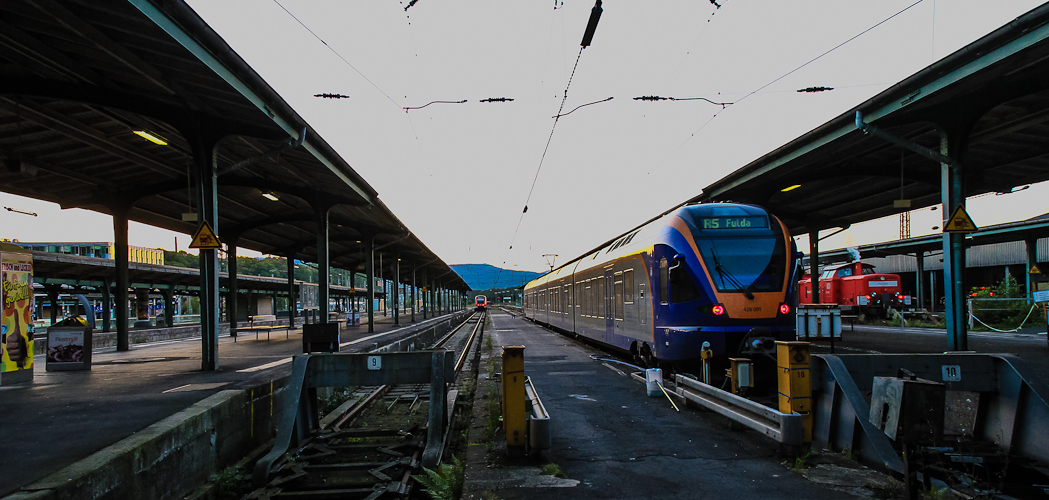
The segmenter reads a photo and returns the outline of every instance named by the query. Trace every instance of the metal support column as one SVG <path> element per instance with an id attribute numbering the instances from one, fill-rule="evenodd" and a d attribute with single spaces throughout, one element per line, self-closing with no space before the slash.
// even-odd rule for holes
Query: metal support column
<path id="1" fill-rule="evenodd" d="M 400 260 L 399 256 L 395 256 L 393 273 L 394 277 L 393 282 L 393 324 L 397 327 L 399 324 L 399 312 L 401 303 L 400 300 Z"/>
<path id="2" fill-rule="evenodd" d="M 967 319 L 964 284 L 965 256 L 965 235 L 960 233 L 944 233 L 942 238 L 943 246 L 946 325 L 948 345 L 948 351 L 967 351 Z M 943 227 L 945 227 L 953 211 L 960 206 L 964 209 L 965 201 L 963 186 L 964 178 L 962 168 L 960 151 L 955 151 L 957 143 L 945 134 L 941 134 L 940 154 L 956 159 L 953 164 L 941 163 L 941 198 L 943 206 Z"/>
<path id="3" fill-rule="evenodd" d="M 110 319 L 112 314 L 112 299 L 109 282 L 106 280 L 103 285 L 96 289 L 101 293 L 102 299 L 102 313 L 103 317 L 102 322 L 102 331 L 107 332 L 111 331 L 111 323 Z"/>
<path id="4" fill-rule="evenodd" d="M 819 228 L 812 228 L 809 233 L 810 254 L 809 257 L 809 269 L 812 298 L 811 303 L 816 304 L 820 303 L 819 272 L 819 267 L 818 263 L 819 257 Z"/>
<path id="5" fill-rule="evenodd" d="M 916 253 L 916 284 L 915 301 L 914 306 L 918 309 L 922 309 L 924 306 L 924 287 L 923 281 L 924 275 L 924 265 L 925 251 L 920 251 Z"/>
<path id="6" fill-rule="evenodd" d="M 1026 283 L 1026 292 L 1025 296 L 1029 299 L 1033 299 L 1033 287 L 1031 269 L 1036 265 L 1037 259 L 1036 246 L 1037 240 L 1033 238 L 1029 238 L 1025 240 L 1026 248 L 1026 265 L 1025 269 Z"/>
<path id="7" fill-rule="evenodd" d="M 416 263 L 412 261 L 411 282 L 411 293 L 410 297 L 411 303 L 411 322 L 415 323 L 415 315 L 417 307 L 416 292 L 417 285 L 416 278 Z"/>
<path id="8" fill-rule="evenodd" d="M 128 326 L 129 308 L 129 289 L 130 285 L 129 266 L 128 231 L 128 209 L 124 207 L 115 211 L 113 216 L 115 245 L 114 252 L 116 277 L 115 290 L 115 298 L 116 306 L 115 310 L 117 351 L 129 351 L 129 330 Z"/>
<path id="9" fill-rule="evenodd" d="M 366 242 L 364 251 L 366 259 L 366 305 L 368 325 L 368 333 L 374 332 L 374 305 L 375 273 L 374 250 L 374 237 L 368 237 L 362 240 Z"/>
<path id="10" fill-rule="evenodd" d="M 318 289 L 318 300 L 319 324 L 327 324 L 329 320 L 330 267 L 329 244 L 329 207 L 325 206 L 316 208 L 318 229 L 317 236 Z"/>
<path id="11" fill-rule="evenodd" d="M 294 254 L 290 251 L 286 257 L 287 262 L 288 309 L 289 325 L 293 330 L 295 327 L 295 319 L 298 314 L 298 309 L 296 301 L 295 278 L 295 273 Z"/>
<path id="12" fill-rule="evenodd" d="M 173 299 L 174 291 L 171 287 L 166 289 L 159 289 L 164 299 L 164 308 L 165 326 L 169 328 L 174 327 L 174 308 Z"/>
<path id="13" fill-rule="evenodd" d="M 201 288 L 200 292 L 202 348 L 201 362 L 203 371 L 214 371 L 219 369 L 217 347 L 221 308 L 219 285 L 219 269 L 217 249 L 201 249 L 199 253 Z M 198 221 L 209 223 L 218 237 L 220 233 L 218 207 L 216 153 L 216 143 L 199 139 L 193 143 L 193 157 L 197 172 L 199 194 Z"/>
<path id="14" fill-rule="evenodd" d="M 229 334 L 232 338 L 237 336 L 237 328 L 239 316 L 239 294 L 238 277 L 237 254 L 237 237 L 229 237 L 226 242 L 227 246 L 228 289 L 227 296 L 227 313 L 229 325 Z"/>

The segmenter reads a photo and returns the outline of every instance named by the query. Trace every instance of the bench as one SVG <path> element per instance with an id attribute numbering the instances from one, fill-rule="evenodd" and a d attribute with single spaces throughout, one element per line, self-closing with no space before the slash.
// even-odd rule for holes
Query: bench
<path id="1" fill-rule="evenodd" d="M 267 332 L 267 341 L 270 341 L 270 331 L 284 329 L 286 332 L 286 338 L 290 338 L 290 331 L 293 327 L 290 325 L 283 325 L 277 324 L 277 320 L 275 315 L 256 315 L 248 317 L 248 327 L 237 327 L 235 332 L 232 335 L 236 341 L 236 332 L 243 331 L 252 331 L 256 333 L 256 340 L 259 340 L 259 333 L 263 331 Z"/>

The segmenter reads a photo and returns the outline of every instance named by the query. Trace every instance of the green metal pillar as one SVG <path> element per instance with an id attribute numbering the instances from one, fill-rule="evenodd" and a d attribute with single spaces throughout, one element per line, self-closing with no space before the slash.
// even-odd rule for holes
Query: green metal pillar
<path id="1" fill-rule="evenodd" d="M 112 301 L 109 283 L 107 279 L 102 286 L 96 288 L 101 293 L 102 299 L 102 332 L 109 332 L 111 327 Z"/>
<path id="2" fill-rule="evenodd" d="M 949 351 L 967 351 L 967 317 L 964 284 L 965 256 L 965 235 L 961 233 L 944 233 L 942 239 L 943 245 L 946 327 Z M 961 161 L 961 150 L 957 141 L 945 134 L 941 136 L 940 154 L 954 158 L 953 164 L 941 163 L 941 197 L 943 205 L 943 219 L 945 228 L 953 211 L 960 206 L 964 209 L 965 201 L 963 186 L 963 171 Z"/>
<path id="3" fill-rule="evenodd" d="M 115 312 L 117 351 L 129 351 L 129 329 L 128 325 L 129 309 L 129 289 L 130 285 L 129 268 L 128 227 L 128 210 L 126 206 L 115 210 L 113 215 L 115 244 L 114 245 L 114 255 L 116 276 L 115 291 Z"/>
<path id="4" fill-rule="evenodd" d="M 229 236 L 225 242 L 227 246 L 228 289 L 227 296 L 227 311 L 229 326 L 229 334 L 232 338 L 237 336 L 237 328 L 239 316 L 239 288 L 238 279 L 237 246 L 238 238 L 234 236 Z"/>
<path id="5" fill-rule="evenodd" d="M 173 300 L 174 290 L 170 287 L 165 289 L 161 289 L 160 291 L 164 299 L 164 306 L 165 326 L 169 328 L 174 327 L 174 305 Z"/>
<path id="6" fill-rule="evenodd" d="M 317 208 L 317 222 L 318 226 L 317 235 L 318 288 L 318 300 L 319 322 L 326 325 L 329 321 L 330 267 L 329 244 L 329 206 Z"/>
<path id="7" fill-rule="evenodd" d="M 1029 238 L 1025 240 L 1026 248 L 1025 273 L 1026 279 L 1026 297 L 1033 300 L 1033 286 L 1031 270 L 1037 263 L 1037 255 L 1036 248 L 1037 240 L 1034 238 Z"/>
<path id="8" fill-rule="evenodd" d="M 202 348 L 202 371 L 215 371 L 219 369 L 218 356 L 218 337 L 221 309 L 219 283 L 219 263 L 216 249 L 201 249 L 199 253 L 201 288 L 200 292 Z M 216 153 L 217 143 L 200 139 L 194 142 L 193 155 L 199 181 L 200 201 L 198 208 L 198 219 L 199 223 L 208 222 L 221 241 L 221 230 L 219 226 L 218 207 Z"/>
<path id="9" fill-rule="evenodd" d="M 411 268 L 411 292 L 410 296 L 411 306 L 410 304 L 411 316 L 410 320 L 413 324 L 415 321 L 415 313 L 417 308 L 416 291 L 417 286 L 416 277 L 416 264 L 413 260 Z"/>
<path id="10" fill-rule="evenodd" d="M 295 272 L 294 253 L 289 251 L 286 257 L 287 262 L 288 309 L 289 325 L 293 330 L 295 327 L 295 320 L 298 314 L 298 309 L 296 301 Z"/>
<path id="11" fill-rule="evenodd" d="M 399 326 L 399 316 L 401 303 L 400 302 L 401 298 L 400 291 L 400 260 L 399 256 L 395 255 L 395 259 L 393 262 L 394 269 L 393 270 L 393 323 L 395 326 Z"/>
<path id="12" fill-rule="evenodd" d="M 819 228 L 812 228 L 809 233 L 810 254 L 809 257 L 809 269 L 811 290 L 812 298 L 811 303 L 816 304 L 820 303 L 819 272 Z"/>
<path id="13" fill-rule="evenodd" d="M 369 333 L 374 332 L 374 293 L 375 285 L 374 237 L 368 237 L 363 240 L 365 243 L 366 269 L 366 297 L 365 302 L 367 312 L 368 328 Z"/>

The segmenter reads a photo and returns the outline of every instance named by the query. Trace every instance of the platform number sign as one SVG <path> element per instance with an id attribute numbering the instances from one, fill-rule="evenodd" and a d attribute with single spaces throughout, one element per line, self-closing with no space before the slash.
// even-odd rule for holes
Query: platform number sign
<path id="1" fill-rule="evenodd" d="M 368 370 L 381 370 L 381 356 L 368 356 L 367 361 L 367 366 Z"/>
<path id="2" fill-rule="evenodd" d="M 962 380 L 961 369 L 960 365 L 942 365 L 942 380 L 945 382 L 957 382 Z"/>

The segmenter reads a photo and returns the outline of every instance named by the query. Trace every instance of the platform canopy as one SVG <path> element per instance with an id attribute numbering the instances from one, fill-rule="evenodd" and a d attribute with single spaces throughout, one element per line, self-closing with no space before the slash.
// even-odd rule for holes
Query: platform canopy
<path id="1" fill-rule="evenodd" d="M 940 203 L 944 180 L 939 162 L 858 129 L 855 112 L 861 112 L 863 121 L 905 140 L 940 153 L 941 134 L 959 137 L 946 154 L 961 163 L 964 174 L 963 196 L 972 196 L 984 193 L 1007 192 L 1018 186 L 1049 180 L 1049 5 L 1043 5 L 915 74 L 830 121 L 704 188 L 692 201 L 734 201 L 761 204 L 782 219 L 794 235 L 866 221 Z M 894 200 L 911 199 L 911 208 L 895 207 Z"/>
<path id="2" fill-rule="evenodd" d="M 127 209 L 128 219 L 192 235 L 198 223 L 183 220 L 183 214 L 198 212 L 201 197 L 193 164 L 201 151 L 216 151 L 219 218 L 215 225 L 219 238 L 243 248 L 313 262 L 317 261 L 318 210 L 328 209 L 331 266 L 352 270 L 363 268 L 365 243 L 370 240 L 387 255 L 399 255 L 403 266 L 414 264 L 430 278 L 439 277 L 444 288 L 465 290 L 469 287 L 383 204 L 375 190 L 183 1 L 4 0 L 0 10 L 0 191 L 109 214 Z M 167 144 L 156 144 L 136 135 L 136 130 L 154 135 Z"/>

